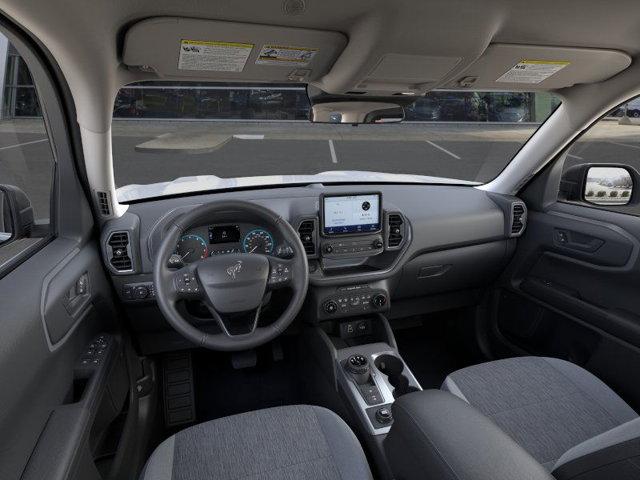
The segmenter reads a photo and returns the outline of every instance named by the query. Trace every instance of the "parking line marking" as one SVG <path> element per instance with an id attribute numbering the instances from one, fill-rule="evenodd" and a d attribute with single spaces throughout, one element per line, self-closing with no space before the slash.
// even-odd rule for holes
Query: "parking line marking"
<path id="1" fill-rule="evenodd" d="M 574 159 L 584 160 L 584 158 L 576 155 L 571 154 L 567 154 L 567 157 L 576 158 Z"/>
<path id="2" fill-rule="evenodd" d="M 0 150 L 4 150 L 16 148 L 23 146 L 49 141 L 48 137 L 43 139 L 37 140 L 17 144 L 1 147 L 0 146 Z"/>
<path id="3" fill-rule="evenodd" d="M 440 146 L 435 143 L 431 141 L 428 140 L 425 142 L 436 148 L 456 159 L 461 161 L 461 157 Z"/>
<path id="4" fill-rule="evenodd" d="M 618 145 L 636 149 L 640 149 L 640 146 L 638 145 L 634 145 L 623 143 L 611 141 L 607 142 L 613 144 Z"/>
<path id="5" fill-rule="evenodd" d="M 237 139 L 246 140 L 263 140 L 265 135 L 261 134 L 235 134 L 234 133 L 233 138 Z"/>
<path id="6" fill-rule="evenodd" d="M 336 164 L 338 163 L 338 161 L 334 145 L 333 140 L 328 140 L 329 144 L 330 151 L 332 162 Z"/>

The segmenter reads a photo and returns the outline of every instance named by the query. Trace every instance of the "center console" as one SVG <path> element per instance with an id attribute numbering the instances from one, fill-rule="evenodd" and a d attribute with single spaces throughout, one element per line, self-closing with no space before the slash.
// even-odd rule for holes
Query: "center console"
<path id="1" fill-rule="evenodd" d="M 304 344 L 310 356 L 315 359 L 316 378 L 329 377 L 337 403 L 330 404 L 337 411 L 341 411 L 352 420 L 354 426 L 371 450 L 376 452 L 375 459 L 380 477 L 386 480 L 393 478 L 384 452 L 384 440 L 395 422 L 392 407 L 397 400 L 410 393 L 422 391 L 421 386 L 400 354 L 393 333 L 386 317 L 379 313 L 331 322 L 321 322 L 307 330 Z M 313 394 L 326 394 L 325 386 Z M 341 328 L 333 327 L 337 323 Z"/>
<path id="2" fill-rule="evenodd" d="M 395 400 L 405 394 L 422 390 L 420 385 L 398 352 L 385 343 L 375 343 L 341 349 L 337 351 L 338 375 L 338 384 L 355 413 L 370 435 L 380 435 L 388 433 L 389 429 L 393 422 L 391 407 Z"/>

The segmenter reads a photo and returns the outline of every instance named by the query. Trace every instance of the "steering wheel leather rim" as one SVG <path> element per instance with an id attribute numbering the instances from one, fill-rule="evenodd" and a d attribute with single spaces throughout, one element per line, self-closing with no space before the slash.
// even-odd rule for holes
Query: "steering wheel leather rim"
<path id="1" fill-rule="evenodd" d="M 250 349 L 263 344 L 277 337 L 288 327 L 298 314 L 304 302 L 308 287 L 308 265 L 305 250 L 297 233 L 287 221 L 271 210 L 257 204 L 245 201 L 225 200 L 204 204 L 174 219 L 167 230 L 154 259 L 153 277 L 158 305 L 166 319 L 179 333 L 198 346 L 220 351 L 234 351 Z M 178 299 L 172 290 L 176 271 L 168 268 L 168 260 L 175 250 L 175 246 L 182 235 L 189 229 L 196 226 L 215 222 L 216 214 L 237 213 L 239 219 L 243 215 L 257 218 L 264 222 L 263 227 L 277 231 L 279 235 L 293 250 L 293 257 L 290 261 L 292 278 L 290 285 L 293 293 L 288 306 L 279 318 L 268 326 L 255 328 L 251 333 L 233 335 L 229 335 L 223 327 L 223 333 L 215 334 L 204 332 L 187 321 L 177 309 Z M 268 259 L 277 259 L 268 255 Z"/>

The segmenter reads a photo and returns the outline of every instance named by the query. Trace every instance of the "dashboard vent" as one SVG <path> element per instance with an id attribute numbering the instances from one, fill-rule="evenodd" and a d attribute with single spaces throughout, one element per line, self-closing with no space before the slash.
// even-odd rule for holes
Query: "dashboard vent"
<path id="1" fill-rule="evenodd" d="M 402 215 L 396 213 L 388 214 L 388 239 L 387 241 L 388 247 L 393 248 L 400 246 L 402 244 L 404 236 L 404 221 Z"/>
<path id="2" fill-rule="evenodd" d="M 131 271 L 133 267 L 132 260 L 130 254 L 129 245 L 130 241 L 128 232 L 114 232 L 109 237 L 108 242 L 108 248 L 109 262 L 117 272 L 124 272 Z"/>
<path id="3" fill-rule="evenodd" d="M 305 220 L 300 223 L 298 228 L 298 232 L 306 253 L 308 256 L 312 256 L 316 254 L 315 235 L 315 220 Z"/>
<path id="4" fill-rule="evenodd" d="M 97 194 L 98 207 L 100 212 L 103 216 L 111 216 L 111 209 L 110 205 L 109 196 L 107 192 L 102 191 L 98 191 Z"/>
<path id="5" fill-rule="evenodd" d="M 524 204 L 520 203 L 514 203 L 512 206 L 512 215 L 511 232 L 512 236 L 516 236 L 520 235 L 524 231 L 526 224 L 526 208 Z"/>

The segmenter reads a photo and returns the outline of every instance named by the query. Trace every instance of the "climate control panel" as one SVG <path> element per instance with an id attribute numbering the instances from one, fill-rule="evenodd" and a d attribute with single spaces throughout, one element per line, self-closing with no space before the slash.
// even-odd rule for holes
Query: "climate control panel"
<path id="1" fill-rule="evenodd" d="M 351 238 L 338 238 L 326 240 L 322 243 L 321 249 L 322 257 L 327 258 L 358 257 L 367 257 L 377 255 L 384 252 L 384 241 L 381 235 Z"/>
<path id="2" fill-rule="evenodd" d="M 323 300 L 320 305 L 320 318 L 334 318 L 359 315 L 375 312 L 381 312 L 387 310 L 389 306 L 388 294 L 385 290 L 379 289 L 373 289 L 368 285 L 357 285 L 351 286 L 341 287 L 336 294 L 331 295 Z"/>

